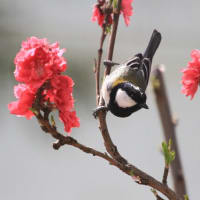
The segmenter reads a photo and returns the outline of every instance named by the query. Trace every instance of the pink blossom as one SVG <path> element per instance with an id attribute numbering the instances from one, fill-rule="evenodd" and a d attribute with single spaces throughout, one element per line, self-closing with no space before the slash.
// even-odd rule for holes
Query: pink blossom
<path id="1" fill-rule="evenodd" d="M 198 88 L 198 86 L 200 82 L 200 50 L 193 50 L 191 54 L 192 61 L 189 62 L 186 68 L 182 70 L 183 74 L 182 79 L 182 93 L 186 95 L 187 96 L 191 96 L 191 100 L 193 98 Z"/>
<path id="2" fill-rule="evenodd" d="M 70 112 L 68 111 L 62 112 L 63 111 L 59 112 L 59 116 L 62 122 L 64 123 L 65 131 L 69 133 L 71 132 L 71 128 L 74 127 L 79 127 L 80 125 L 78 117 L 76 116 L 76 112 L 74 111 Z"/>
<path id="3" fill-rule="evenodd" d="M 42 107 L 46 103 L 51 103 L 51 108 L 56 108 L 59 112 L 59 116 L 62 122 L 64 123 L 65 131 L 70 132 L 72 127 L 80 127 L 79 119 L 76 115 L 74 108 L 74 99 L 72 95 L 74 82 L 70 77 L 65 75 L 61 75 L 61 72 L 65 71 L 67 67 L 66 61 L 62 55 L 65 51 L 64 49 L 60 50 L 58 43 L 49 44 L 46 39 L 39 39 L 35 37 L 31 37 L 26 41 L 23 42 L 20 50 L 17 54 L 14 62 L 16 66 L 15 72 L 14 72 L 16 80 L 24 83 L 25 84 L 20 84 L 14 87 L 14 91 L 15 97 L 19 100 L 12 102 L 8 105 L 9 112 L 18 116 L 23 116 L 29 119 L 35 114 L 31 110 L 33 104 L 35 100 L 37 91 L 45 82 L 48 83 L 42 94 L 43 96 L 40 103 Z"/>
<path id="4" fill-rule="evenodd" d="M 101 28 L 103 24 L 106 16 L 106 13 L 103 12 L 105 12 L 102 8 L 104 5 L 105 7 L 106 1 L 101 0 L 103 1 L 98 1 L 98 3 L 94 5 L 92 15 L 92 20 L 93 22 L 97 21 L 100 27 L 101 25 Z M 130 16 L 132 16 L 133 12 L 132 4 L 133 0 L 122 0 L 121 3 L 121 12 L 123 15 L 125 23 L 128 26 L 130 22 Z M 107 25 L 111 25 L 113 22 L 113 12 L 109 14 L 108 19 Z M 113 7 L 109 8 L 114 11 L 114 9 Z M 111 5 L 112 6 L 115 4 Z"/>
<path id="5" fill-rule="evenodd" d="M 102 27 L 104 21 L 104 17 L 105 18 L 103 13 L 101 11 L 97 5 L 96 3 L 93 8 L 92 17 L 93 18 L 91 18 L 93 22 L 97 21 L 100 27 L 101 26 Z"/>
<path id="6" fill-rule="evenodd" d="M 33 102 L 35 98 L 35 92 L 32 91 L 27 85 L 23 84 L 18 84 L 18 85 L 14 87 L 14 93 L 15 97 L 19 100 L 10 103 L 9 105 L 8 103 L 8 109 L 9 109 L 11 114 L 14 114 L 18 116 L 22 116 L 27 118 L 28 119 L 29 119 L 34 115 L 32 111 L 30 109 L 32 106 Z"/>
<path id="7" fill-rule="evenodd" d="M 36 37 L 30 37 L 28 40 L 23 42 L 20 50 L 17 54 L 14 61 L 16 68 L 14 73 L 17 81 L 22 82 L 29 85 L 34 88 L 38 88 L 47 80 L 51 78 L 57 73 L 60 73 L 66 70 L 67 64 L 66 66 L 66 61 L 62 55 L 65 51 L 64 49 L 59 50 L 59 44 L 57 43 L 49 44 L 46 38 L 44 39 L 39 39 Z"/>
<path id="8" fill-rule="evenodd" d="M 70 132 L 72 127 L 78 127 L 80 126 L 78 116 L 77 118 L 76 113 L 74 110 L 74 100 L 72 95 L 74 82 L 73 81 L 69 76 L 59 75 L 57 75 L 53 77 L 50 82 L 50 89 L 47 89 L 45 97 L 47 101 L 48 99 L 51 103 L 55 104 L 55 108 L 57 108 L 59 112 L 59 115 L 61 120 L 64 124 L 65 128 L 65 131 Z M 70 120 L 71 118 L 71 122 Z"/>
<path id="9" fill-rule="evenodd" d="M 50 89 L 47 90 L 47 93 L 45 98 L 51 100 L 49 101 L 55 103 L 56 107 L 60 110 L 64 111 L 65 110 L 69 111 L 69 110 L 73 109 L 74 105 L 74 100 L 72 94 L 74 82 L 73 81 L 69 76 L 59 75 L 57 75 L 51 79 L 50 84 Z"/>
<path id="10" fill-rule="evenodd" d="M 121 5 L 121 11 L 123 14 L 124 20 L 126 25 L 128 26 L 130 23 L 130 15 L 131 17 L 133 13 L 133 9 L 131 3 L 132 5 L 133 0 L 122 0 Z"/>

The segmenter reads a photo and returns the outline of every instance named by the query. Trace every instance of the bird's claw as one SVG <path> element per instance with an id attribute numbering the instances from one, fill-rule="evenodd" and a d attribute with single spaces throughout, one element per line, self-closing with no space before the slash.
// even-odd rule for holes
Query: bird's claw
<path id="1" fill-rule="evenodd" d="M 106 106 L 99 106 L 93 111 L 93 115 L 95 119 L 98 117 L 100 111 L 106 111 L 107 113 L 108 109 Z"/>
<path id="2" fill-rule="evenodd" d="M 118 63 L 116 63 L 110 60 L 104 60 L 103 63 L 105 67 L 113 67 L 115 65 L 121 65 Z"/>

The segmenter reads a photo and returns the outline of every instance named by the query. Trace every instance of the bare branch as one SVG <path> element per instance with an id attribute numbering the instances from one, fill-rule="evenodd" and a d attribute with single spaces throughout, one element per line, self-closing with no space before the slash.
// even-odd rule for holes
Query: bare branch
<path id="1" fill-rule="evenodd" d="M 155 189 L 153 189 L 151 190 L 154 195 L 155 196 L 157 200 L 164 200 L 164 199 L 160 197 Z"/>
<path id="2" fill-rule="evenodd" d="M 104 144 L 108 153 L 115 159 L 121 163 L 126 164 L 127 164 L 127 162 L 119 153 L 116 146 L 113 143 L 109 134 L 106 122 L 106 115 L 105 111 L 101 111 L 100 113 L 99 111 L 99 128 L 102 134 L 104 140 Z M 111 35 L 109 40 L 109 44 L 107 60 L 112 60 L 115 42 L 117 31 L 119 19 L 121 4 L 121 0 L 118 0 L 117 10 L 114 11 L 113 23 L 112 28 Z M 104 77 L 110 73 L 111 67 L 108 65 L 105 70 L 104 73 Z M 100 104 L 101 106 L 104 105 L 103 97 L 102 99 L 101 97 Z"/>
<path id="3" fill-rule="evenodd" d="M 35 115 L 43 131 L 50 134 L 52 137 L 58 140 L 57 142 L 53 144 L 54 149 L 58 149 L 65 144 L 73 146 L 81 150 L 86 153 L 92 154 L 92 155 L 100 157 L 108 161 L 110 164 L 115 166 L 130 176 L 134 173 L 134 176 L 139 177 L 139 184 L 148 185 L 151 187 L 156 189 L 164 194 L 173 200 L 178 200 L 175 193 L 169 188 L 145 173 L 134 166 L 130 164 L 122 157 L 121 157 L 116 148 L 113 151 L 112 147 L 115 145 L 109 146 L 107 147 L 111 149 L 111 153 L 113 157 L 113 158 L 110 157 L 105 153 L 100 152 L 94 149 L 81 144 L 76 140 L 73 138 L 69 136 L 64 136 L 58 132 L 55 126 L 55 124 L 51 125 L 48 118 L 46 118 L 45 109 L 44 110 L 45 105 L 42 104 L 40 100 L 43 98 L 42 94 L 45 87 L 48 87 L 48 80 L 37 92 L 35 101 L 33 104 L 33 108 L 35 111 Z M 103 131 L 106 131 L 106 135 L 110 136 L 106 127 L 105 115 L 102 122 Z M 107 139 L 112 143 L 111 137 Z M 42 110 L 44 112 L 43 116 L 40 111 Z M 49 111 L 47 108 L 46 113 L 47 111 L 49 115 Z"/>
<path id="4" fill-rule="evenodd" d="M 176 156 L 175 160 L 171 163 L 173 179 L 174 181 L 175 190 L 177 194 L 178 195 L 183 197 L 183 195 L 187 193 L 186 188 L 185 180 L 182 167 L 180 155 L 177 141 L 176 137 L 175 126 L 173 122 L 172 116 L 168 99 L 164 81 L 163 77 L 163 73 L 161 68 L 159 65 L 154 71 L 153 84 L 157 105 L 159 112 L 162 124 L 165 137 L 166 141 L 169 141 L 170 137 L 172 140 L 172 149 L 176 152 Z"/>
<path id="5" fill-rule="evenodd" d="M 106 112 L 102 110 L 102 111 L 98 112 L 99 126 L 100 130 L 104 140 L 104 144 L 107 151 L 115 161 L 119 164 L 118 167 L 120 169 L 125 173 L 131 176 L 133 176 L 130 174 L 134 174 L 134 176 L 139 178 L 140 182 L 136 182 L 143 185 L 147 185 L 159 191 L 165 195 L 171 200 L 179 200 L 179 198 L 177 197 L 175 192 L 171 190 L 168 186 L 163 184 L 139 169 L 134 166 L 130 164 L 129 164 L 127 160 L 121 156 L 117 149 L 117 148 L 112 141 L 107 127 L 106 118 Z M 119 0 L 117 9 L 114 13 L 114 18 L 111 35 L 110 37 L 109 44 L 107 60 L 112 60 L 117 30 L 120 12 L 121 0 Z M 109 74 L 110 74 L 111 68 L 110 66 L 106 66 L 106 68 L 104 72 L 104 77 Z M 104 104 L 103 98 L 101 98 L 100 103 L 101 106 L 105 105 Z"/>
<path id="6" fill-rule="evenodd" d="M 117 147 L 113 143 L 108 130 L 106 120 L 106 113 L 104 112 L 100 112 L 99 115 L 99 128 L 103 137 L 104 141 L 104 145 L 108 153 L 116 160 L 120 163 L 125 165 L 129 163 L 122 157 L 118 151 Z"/>
<path id="7" fill-rule="evenodd" d="M 118 3 L 117 8 L 114 12 L 113 20 L 113 24 L 110 38 L 109 43 L 108 53 L 107 58 L 108 60 L 112 60 L 113 56 L 115 42 L 117 31 L 119 19 L 120 13 L 121 4 L 121 0 L 118 0 Z M 110 75 L 111 67 L 109 66 L 107 66 L 105 72 L 104 71 L 104 76 L 108 75 L 109 73 Z"/>
<path id="8" fill-rule="evenodd" d="M 162 183 L 166 185 L 167 185 L 167 179 L 169 171 L 169 168 L 166 164 L 165 166 L 163 176 Z"/>
<path id="9" fill-rule="evenodd" d="M 99 127 L 104 140 L 104 144 L 107 151 L 111 156 L 114 160 L 116 160 L 119 164 L 118 168 L 122 170 L 125 173 L 131 176 L 132 172 L 136 178 L 137 177 L 138 177 L 140 181 L 136 183 L 139 183 L 137 184 L 147 185 L 159 191 L 165 195 L 171 200 L 177 200 L 179 199 L 176 195 L 174 191 L 171 190 L 168 186 L 163 184 L 155 179 L 144 172 L 140 170 L 133 165 L 129 164 L 127 160 L 121 156 L 117 149 L 117 148 L 112 141 L 107 127 L 106 118 L 106 112 L 101 110 L 98 114 L 99 123 Z M 119 18 L 120 9 L 121 1 L 118 1 L 118 10 L 114 15 L 114 20 L 111 35 L 109 42 L 109 47 L 107 60 L 112 60 L 114 48 L 115 41 L 117 30 Z M 111 67 L 107 65 L 105 72 L 104 71 L 104 76 L 108 75 L 110 73 Z M 100 104 L 100 105 L 104 105 L 103 99 L 101 99 Z"/>
<path id="10" fill-rule="evenodd" d="M 105 24 L 104 24 L 102 29 L 102 33 L 100 41 L 100 46 L 98 50 L 98 55 L 97 62 L 95 62 L 95 72 L 96 88 L 96 105 L 100 104 L 99 103 L 100 97 L 100 69 L 102 57 L 103 51 L 103 44 L 106 37 L 105 28 Z"/>
<path id="11" fill-rule="evenodd" d="M 128 175 L 133 176 L 130 174 L 134 174 L 135 177 L 139 177 L 140 180 L 141 181 L 136 183 L 143 185 L 147 185 L 159 191 L 163 194 L 167 196 L 170 200 L 178 200 L 179 198 L 177 197 L 175 192 L 171 190 L 168 186 L 163 184 L 144 172 L 133 165 L 128 163 L 128 161 L 124 158 L 122 157 L 118 151 L 116 146 L 113 143 L 111 139 L 110 135 L 108 131 L 106 122 L 105 117 L 105 113 L 101 112 L 100 114 L 99 112 L 100 128 L 100 129 L 104 139 L 104 144 L 108 152 L 112 157 L 113 158 L 121 164 L 117 167 L 120 169 Z"/>

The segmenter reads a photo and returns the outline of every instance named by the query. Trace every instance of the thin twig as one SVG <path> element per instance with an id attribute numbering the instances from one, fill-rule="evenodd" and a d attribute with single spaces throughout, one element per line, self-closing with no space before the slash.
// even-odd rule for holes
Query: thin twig
<path id="1" fill-rule="evenodd" d="M 98 55 L 97 62 L 95 62 L 95 72 L 96 88 L 96 103 L 97 107 L 99 105 L 100 95 L 100 69 L 102 56 L 103 50 L 103 44 L 105 40 L 106 36 L 105 29 L 105 25 L 104 23 L 102 30 L 102 32 L 100 42 L 100 46 L 98 50 Z"/>
<path id="2" fill-rule="evenodd" d="M 118 3 L 117 8 L 118 9 L 114 10 L 113 23 L 111 34 L 109 42 L 109 46 L 108 51 L 107 59 L 111 61 L 113 57 L 114 48 L 115 42 L 117 31 L 119 19 L 121 6 L 121 0 L 118 0 Z M 111 68 L 110 66 L 106 66 L 106 71 L 105 69 L 104 76 L 105 76 L 109 74 L 110 74 Z"/>
<path id="3" fill-rule="evenodd" d="M 167 185 L 167 179 L 169 171 L 169 166 L 165 165 L 163 176 L 162 183 L 166 185 Z"/>
<path id="4" fill-rule="evenodd" d="M 160 197 L 155 189 L 150 190 L 152 191 L 157 200 L 164 200 L 164 199 Z"/>
<path id="5" fill-rule="evenodd" d="M 176 137 L 175 126 L 173 122 L 172 116 L 168 99 L 164 81 L 163 77 L 163 73 L 161 67 L 157 67 L 154 71 L 153 84 L 157 105 L 159 112 L 162 124 L 165 137 L 166 141 L 169 141 L 170 137 L 172 140 L 172 149 L 175 151 L 176 155 L 175 159 L 171 164 L 175 190 L 178 196 L 184 197 L 182 196 L 187 193 L 186 188 L 185 180 L 183 172 L 179 150 L 177 141 Z"/>

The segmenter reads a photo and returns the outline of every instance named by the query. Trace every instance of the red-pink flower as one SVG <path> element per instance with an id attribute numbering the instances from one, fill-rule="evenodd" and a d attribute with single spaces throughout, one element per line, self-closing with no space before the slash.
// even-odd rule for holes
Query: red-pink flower
<path id="1" fill-rule="evenodd" d="M 66 61 L 62 55 L 65 51 L 65 49 L 59 49 L 59 44 L 57 43 L 49 44 L 46 38 L 44 39 L 39 39 L 36 37 L 32 37 L 22 43 L 22 46 L 14 61 L 16 68 L 14 73 L 17 81 L 22 82 L 31 86 L 31 87 L 38 88 L 47 80 L 52 78 L 55 74 L 60 73 L 66 70 L 67 64 L 66 66 Z"/>
<path id="2" fill-rule="evenodd" d="M 65 131 L 69 133 L 71 132 L 71 128 L 74 127 L 79 127 L 80 125 L 79 120 L 76 115 L 76 112 L 75 111 L 69 112 L 70 111 L 67 111 L 63 112 L 59 112 L 59 116 L 62 122 L 64 123 Z"/>
<path id="3" fill-rule="evenodd" d="M 58 109 L 60 118 L 63 122 L 65 127 L 65 131 L 70 132 L 72 127 L 79 127 L 80 125 L 78 117 L 77 118 L 76 113 L 74 110 L 74 100 L 72 94 L 74 82 L 73 81 L 69 76 L 60 75 L 56 75 L 55 77 L 51 79 L 50 84 L 50 89 L 47 90 L 45 96 L 46 100 L 48 100 L 52 103 L 54 103 L 56 108 Z"/>
<path id="4" fill-rule="evenodd" d="M 191 96 L 191 100 L 193 98 L 198 88 L 198 86 L 200 82 L 200 50 L 193 50 L 191 54 L 192 61 L 189 62 L 186 68 L 182 70 L 183 74 L 182 79 L 182 93 L 186 95 L 187 96 Z"/>
<path id="5" fill-rule="evenodd" d="M 18 84 L 18 85 L 14 87 L 14 93 L 15 97 L 19 100 L 10 103 L 9 105 L 8 103 L 8 109 L 9 109 L 11 114 L 16 114 L 14 115 L 25 117 L 28 119 L 29 119 L 34 115 L 32 111 L 30 109 L 32 106 L 33 102 L 35 98 L 35 92 L 30 89 L 31 88 L 24 84 Z"/>
<path id="6" fill-rule="evenodd" d="M 94 5 L 92 15 L 92 21 L 97 21 L 100 27 L 101 25 L 101 28 L 103 24 L 105 19 L 106 14 L 103 12 L 106 12 L 102 9 L 101 9 L 106 3 L 106 1 L 102 0 L 98 0 L 98 3 Z M 125 23 L 128 26 L 130 22 L 130 16 L 132 16 L 133 12 L 132 4 L 133 0 L 122 0 L 121 3 L 121 12 L 123 15 Z M 113 22 L 113 13 L 110 13 L 108 17 L 108 24 L 106 25 L 111 25 Z M 110 9 L 114 11 L 115 7 L 114 9 L 113 7 L 115 3 L 113 3 L 112 7 Z"/>
<path id="7" fill-rule="evenodd" d="M 126 25 L 128 26 L 130 22 L 130 15 L 131 17 L 133 13 L 133 9 L 131 3 L 132 5 L 133 0 L 122 0 L 121 5 L 121 11 L 123 14 L 124 20 Z"/>
<path id="8" fill-rule="evenodd" d="M 14 87 L 15 96 L 18 100 L 9 104 L 8 108 L 12 114 L 19 116 L 23 116 L 29 119 L 35 114 L 31 110 L 33 104 L 35 100 L 38 89 L 43 85 L 43 88 L 46 84 L 46 88 L 44 88 L 42 93 L 43 97 L 40 102 L 41 106 L 50 106 L 51 109 L 54 108 L 58 109 L 60 120 L 64 123 L 65 131 L 70 132 L 72 127 L 80 127 L 79 119 L 76 115 L 74 108 L 74 100 L 72 95 L 74 83 L 72 79 L 68 76 L 61 75 L 61 72 L 65 71 L 67 67 L 65 58 L 61 56 L 65 50 L 59 50 L 59 43 L 49 44 L 46 39 L 39 39 L 35 37 L 31 37 L 26 41 L 23 42 L 21 48 L 14 61 L 16 66 L 15 72 L 14 72 L 16 80 L 24 83 Z M 44 86 L 43 84 L 46 82 Z"/>
<path id="9" fill-rule="evenodd" d="M 98 5 L 95 4 L 93 8 L 92 18 L 91 18 L 93 22 L 97 21 L 100 27 L 101 26 L 102 27 L 104 20 L 105 16 L 104 18 L 104 15 L 99 8 Z"/>

